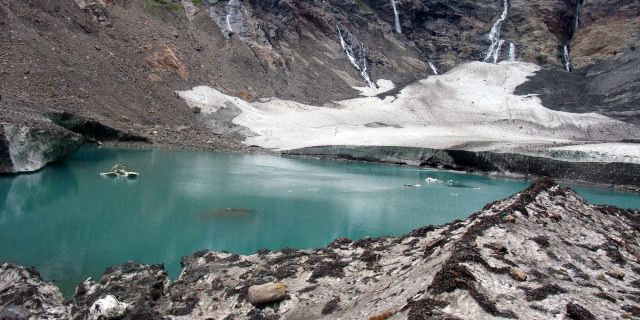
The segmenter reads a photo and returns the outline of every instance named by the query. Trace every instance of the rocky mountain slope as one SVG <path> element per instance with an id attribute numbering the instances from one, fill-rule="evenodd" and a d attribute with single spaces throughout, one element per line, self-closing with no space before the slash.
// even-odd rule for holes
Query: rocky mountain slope
<path id="1" fill-rule="evenodd" d="M 237 122 L 243 111 L 236 106 L 224 109 L 214 117 L 175 94 L 205 85 L 223 94 L 251 103 L 274 98 L 312 106 L 332 107 L 333 102 L 389 91 L 386 95 L 393 95 L 409 84 L 475 61 L 490 63 L 514 60 L 541 66 L 515 89 L 515 95 L 539 95 L 543 108 L 580 113 L 594 111 L 630 123 L 638 124 L 638 55 L 635 50 L 640 37 L 638 1 L 522 0 L 449 1 L 439 0 L 309 0 L 293 1 L 213 0 L 199 1 L 177 0 L 55 0 L 4 0 L 0 8 L 0 42 L 0 108 L 11 109 L 8 103 L 31 106 L 38 116 L 53 117 L 57 124 L 80 134 L 90 141 L 137 141 L 158 145 L 205 149 L 246 150 L 255 143 L 245 140 L 260 134 Z M 475 109 L 472 104 L 459 105 L 463 113 Z M 389 121 L 404 116 L 389 113 Z M 508 116 L 498 116 L 505 122 L 513 120 Z M 631 134 L 621 140 L 635 140 Z"/>
<path id="2" fill-rule="evenodd" d="M 277 252 L 262 251 L 250 256 L 240 256 L 227 253 L 203 251 L 182 259 L 183 269 L 178 279 L 170 281 L 162 267 L 130 263 L 109 268 L 98 282 L 90 279 L 80 284 L 73 297 L 65 303 L 55 287 L 41 281 L 36 271 L 11 264 L 2 264 L 0 275 L 0 309 L 5 317 L 21 319 L 146 319 L 304 319 L 540 319 L 556 318 L 577 319 L 619 319 L 640 317 L 640 272 L 639 249 L 640 212 L 588 204 L 573 191 L 558 186 L 549 180 L 540 180 L 524 191 L 507 199 L 490 204 L 470 218 L 439 227 L 426 226 L 399 238 L 367 238 L 356 241 L 338 239 L 326 248 L 302 251 L 287 249 Z"/>

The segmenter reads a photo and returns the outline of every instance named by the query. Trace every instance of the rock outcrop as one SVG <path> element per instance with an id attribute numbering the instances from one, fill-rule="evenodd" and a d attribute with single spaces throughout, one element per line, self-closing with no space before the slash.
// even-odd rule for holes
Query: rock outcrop
<path id="1" fill-rule="evenodd" d="M 28 288 L 41 291 L 50 286 L 42 282 L 36 273 L 11 264 L 3 265 L 0 287 L 0 306 L 12 305 L 11 310 L 33 310 L 34 314 L 58 314 L 63 311 L 65 319 L 83 319 L 92 313 L 91 307 L 108 300 L 126 309 L 119 319 L 163 319 L 167 317 L 179 319 L 422 319 L 542 319 L 562 316 L 575 319 L 635 318 L 639 316 L 640 261 L 636 258 L 639 251 L 640 212 L 588 204 L 574 192 L 544 179 L 536 182 L 526 190 L 507 199 L 489 204 L 481 211 L 462 221 L 456 221 L 440 227 L 425 226 L 399 238 L 337 239 L 326 248 L 311 250 L 284 249 L 277 252 L 262 250 L 252 256 L 240 256 L 228 253 L 201 251 L 182 260 L 183 269 L 177 281 L 169 281 L 163 267 L 129 263 L 109 268 L 98 283 L 90 279 L 81 284 L 72 298 L 64 305 L 56 295 L 30 297 L 19 293 Z M 285 299 L 255 306 L 251 303 L 252 287 L 280 282 L 288 288 Z M 25 280 L 8 287 L 6 274 L 23 273 Z M 36 304 L 30 299 L 44 299 Z M 35 304 L 40 309 L 30 309 Z"/>
<path id="2" fill-rule="evenodd" d="M 80 136 L 56 125 L 33 110 L 29 109 L 17 110 L 0 105 L 0 174 L 27 172 L 39 170 L 47 164 L 61 160 L 68 156 L 80 146 L 82 141 Z"/>
<path id="3" fill-rule="evenodd" d="M 572 54 L 572 62 L 575 68 L 582 68 L 600 62 L 624 57 L 640 47 L 640 5 L 637 1 L 617 0 L 591 0 L 589 1 L 579 1 L 582 3 L 575 33 L 571 42 Z"/>
<path id="4" fill-rule="evenodd" d="M 0 266 L 0 319 L 62 319 L 67 309 L 63 305 L 63 297 L 58 288 L 51 284 L 46 283 L 42 281 L 39 274 L 36 270 L 20 266 L 10 263 L 5 263 Z"/>

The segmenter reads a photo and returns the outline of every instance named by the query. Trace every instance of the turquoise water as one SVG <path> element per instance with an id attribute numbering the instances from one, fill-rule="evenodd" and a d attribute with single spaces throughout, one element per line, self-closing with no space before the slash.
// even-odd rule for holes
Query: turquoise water
<path id="1" fill-rule="evenodd" d="M 46 280 L 55 281 L 68 295 L 77 284 L 89 276 L 98 277 L 108 266 L 132 260 L 147 263 L 164 263 L 172 277 L 178 276 L 180 258 L 201 249 L 225 250 L 240 254 L 252 254 L 261 248 L 278 249 L 284 247 L 304 248 L 323 247 L 338 237 L 361 238 L 367 236 L 400 235 L 423 225 L 442 224 L 465 217 L 480 209 L 487 203 L 510 195 L 525 188 L 529 182 L 449 172 L 387 165 L 276 157 L 278 156 L 154 150 L 134 150 L 83 148 L 65 163 L 48 167 L 38 173 L 0 178 L 0 261 L 9 260 L 36 267 Z M 581 193 L 596 202 L 640 209 L 640 196 L 595 189 L 580 188 Z M 141 174 L 138 180 L 102 177 L 97 173 L 107 171 L 117 162 L 124 162 Z M 453 182 L 453 186 L 442 183 L 425 183 L 427 177 Z M 405 187 L 404 184 L 421 184 L 422 188 Z"/>

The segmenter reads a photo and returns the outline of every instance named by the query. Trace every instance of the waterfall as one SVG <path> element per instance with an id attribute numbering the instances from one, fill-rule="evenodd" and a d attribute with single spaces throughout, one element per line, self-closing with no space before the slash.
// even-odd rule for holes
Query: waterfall
<path id="1" fill-rule="evenodd" d="M 399 34 L 401 34 L 402 33 L 400 21 L 396 4 L 396 2 L 395 0 L 391 0 L 391 3 L 393 8 L 395 20 L 395 31 Z"/>
<path id="2" fill-rule="evenodd" d="M 231 11 L 228 11 L 230 12 L 226 15 L 226 19 L 227 31 L 229 32 L 233 32 L 232 25 L 231 27 L 230 21 Z"/>
<path id="3" fill-rule="evenodd" d="M 365 50 L 364 49 L 364 45 L 361 44 L 362 60 L 362 66 L 360 66 L 352 48 L 346 41 L 343 36 L 342 32 L 339 26 L 335 25 L 338 31 L 341 46 L 351 64 L 358 70 L 363 78 L 367 83 L 370 87 L 375 88 L 377 87 L 371 80 L 368 70 L 366 60 L 366 55 L 364 54 Z"/>
<path id="4" fill-rule="evenodd" d="M 438 75 L 438 71 L 435 65 L 429 60 L 427 60 L 429 66 L 435 75 Z"/>
<path id="5" fill-rule="evenodd" d="M 517 57 L 516 46 L 514 43 L 510 43 L 509 48 L 509 61 L 516 61 Z"/>
<path id="6" fill-rule="evenodd" d="M 208 16 L 214 21 L 226 38 L 227 38 L 233 33 L 241 37 L 246 37 L 249 29 L 246 24 L 246 18 L 248 15 L 245 8 L 239 0 L 229 0 L 224 7 L 222 5 L 216 6 L 212 5 L 208 6 Z"/>
<path id="7" fill-rule="evenodd" d="M 566 44 L 563 48 L 563 55 L 565 62 L 565 67 L 567 71 L 571 72 L 571 65 L 569 49 L 567 45 Z"/>
<path id="8" fill-rule="evenodd" d="M 504 9 L 499 19 L 495 23 L 492 27 L 489 36 L 491 43 L 484 60 L 485 61 L 490 60 L 488 59 L 493 58 L 494 63 L 498 63 L 499 53 L 500 49 L 504 42 L 504 40 L 500 40 L 500 36 L 501 28 L 508 15 L 508 0 L 503 0 Z"/>
<path id="9" fill-rule="evenodd" d="M 351 47 L 347 45 L 346 41 L 344 39 L 341 31 L 339 27 L 337 27 L 340 39 L 341 46 L 343 50 L 346 54 L 349 60 L 354 67 L 359 70 L 361 69 L 357 62 L 357 61 L 354 55 L 353 56 L 353 51 Z"/>
<path id="10" fill-rule="evenodd" d="M 500 56 L 501 50 L 502 47 L 505 42 L 506 41 L 502 39 L 498 41 L 497 49 L 496 47 L 493 58 L 493 63 L 497 64 Z"/>
<path id="11" fill-rule="evenodd" d="M 576 9 L 576 14 L 573 28 L 574 28 L 573 32 L 575 33 L 579 27 L 580 23 L 580 15 L 582 8 L 584 4 L 584 0 L 577 0 Z"/>
<path id="12" fill-rule="evenodd" d="M 571 30 L 571 39 L 575 35 L 580 25 L 580 14 L 585 1 L 583 0 L 577 0 L 576 7 L 575 18 L 573 26 L 573 30 Z M 563 46 L 563 56 L 565 64 L 565 69 L 570 72 L 572 71 L 572 67 L 571 63 L 570 54 L 569 44 Z"/>

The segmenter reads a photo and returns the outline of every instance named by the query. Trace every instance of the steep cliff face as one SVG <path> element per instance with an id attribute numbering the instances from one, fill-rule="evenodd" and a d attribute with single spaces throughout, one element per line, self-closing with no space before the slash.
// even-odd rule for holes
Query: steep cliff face
<path id="1" fill-rule="evenodd" d="M 623 58 L 640 47 L 640 2 L 631 0 L 616 0 L 612 1 L 598 0 L 584 1 L 581 7 L 575 33 L 571 43 L 572 52 L 571 53 L 574 67 L 581 68 L 595 63 L 618 58 Z"/>
<path id="2" fill-rule="evenodd" d="M 27 172 L 38 170 L 45 166 L 46 164 L 64 159 L 79 147 L 81 143 L 81 136 L 57 126 L 44 117 L 37 115 L 37 111 L 23 108 L 16 108 L 15 104 L 10 107 L 4 103 L 0 103 L 0 136 L 0 174 Z"/>
<path id="3" fill-rule="evenodd" d="M 526 1 L 521 0 L 503 1 L 431 1 L 409 0 L 398 2 L 403 29 L 409 39 L 444 70 L 450 69 L 464 61 L 486 60 L 491 41 L 489 35 L 496 22 L 502 19 L 497 39 L 500 49 L 498 61 L 510 59 L 511 48 L 515 48 L 515 58 L 521 61 L 558 66 L 562 64 L 559 46 L 570 39 L 571 23 L 574 19 L 575 0 L 548 0 Z M 380 13 L 389 12 L 390 0 L 369 1 Z M 381 14 L 389 24 L 390 16 Z M 505 41 L 500 45 L 500 40 Z"/>

